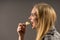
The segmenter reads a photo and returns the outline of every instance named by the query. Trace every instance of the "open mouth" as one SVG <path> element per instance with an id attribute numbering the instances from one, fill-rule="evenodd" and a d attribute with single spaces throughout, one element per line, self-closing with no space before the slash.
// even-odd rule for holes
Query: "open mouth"
<path id="1" fill-rule="evenodd" d="M 33 26 L 33 22 L 31 22 L 32 27 Z"/>

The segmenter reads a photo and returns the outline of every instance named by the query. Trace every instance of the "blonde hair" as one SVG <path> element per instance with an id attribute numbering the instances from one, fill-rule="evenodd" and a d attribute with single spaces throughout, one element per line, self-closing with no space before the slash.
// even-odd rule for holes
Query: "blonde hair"
<path id="1" fill-rule="evenodd" d="M 38 22 L 36 30 L 37 28 L 37 35 L 36 40 L 42 40 L 43 37 L 46 33 L 47 35 L 47 33 L 52 26 L 52 24 L 53 26 L 56 20 L 56 13 L 53 8 L 49 5 L 45 3 L 39 3 L 34 6 L 35 7 L 36 7 L 38 11 L 37 17 L 38 15 Z"/>

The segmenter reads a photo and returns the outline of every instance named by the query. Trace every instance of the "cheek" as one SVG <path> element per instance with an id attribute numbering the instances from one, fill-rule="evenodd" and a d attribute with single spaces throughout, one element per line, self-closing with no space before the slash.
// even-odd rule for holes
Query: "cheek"
<path id="1" fill-rule="evenodd" d="M 36 21 L 34 22 L 38 22 L 38 19 L 37 18 L 33 19 Z"/>

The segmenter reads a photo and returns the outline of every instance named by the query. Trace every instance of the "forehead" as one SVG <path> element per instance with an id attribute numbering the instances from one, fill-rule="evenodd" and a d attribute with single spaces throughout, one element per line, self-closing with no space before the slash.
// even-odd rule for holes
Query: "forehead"
<path id="1" fill-rule="evenodd" d="M 38 9 L 35 7 L 33 7 L 31 13 L 38 13 Z"/>

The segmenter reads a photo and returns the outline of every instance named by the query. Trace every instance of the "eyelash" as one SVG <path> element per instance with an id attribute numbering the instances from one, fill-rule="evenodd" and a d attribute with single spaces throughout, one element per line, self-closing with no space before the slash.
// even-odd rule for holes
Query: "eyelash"
<path id="1" fill-rule="evenodd" d="M 35 14 L 31 14 L 31 16 L 38 16 Z"/>

